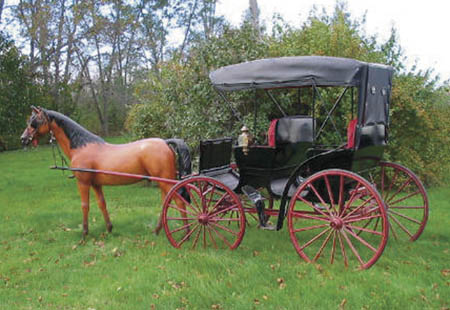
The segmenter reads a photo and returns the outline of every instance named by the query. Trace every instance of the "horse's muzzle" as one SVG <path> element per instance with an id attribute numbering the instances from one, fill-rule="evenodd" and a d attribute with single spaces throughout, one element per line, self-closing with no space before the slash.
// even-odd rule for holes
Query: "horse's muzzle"
<path id="1" fill-rule="evenodd" d="M 28 146 L 31 142 L 32 140 L 32 136 L 30 136 L 23 134 L 20 139 L 21 139 L 21 142 L 23 146 Z"/>

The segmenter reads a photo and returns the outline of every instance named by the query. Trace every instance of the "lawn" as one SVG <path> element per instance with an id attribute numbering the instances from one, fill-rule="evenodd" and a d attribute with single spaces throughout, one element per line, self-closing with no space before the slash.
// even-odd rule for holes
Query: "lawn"
<path id="1" fill-rule="evenodd" d="M 22 150 L 0 153 L 0 205 L 2 216 L 0 227 L 0 309 L 207 309 L 450 309 L 450 243 L 449 188 L 429 188 L 430 216 L 426 230 L 416 242 L 396 241 L 392 237 L 379 261 L 369 270 L 355 271 L 338 264 L 309 264 L 302 261 L 293 248 L 286 228 L 278 232 L 265 231 L 249 226 L 240 246 L 235 251 L 197 248 L 196 250 L 175 249 L 169 243 L 163 231 L 158 237 L 152 233 L 161 209 L 159 189 L 143 183 L 130 186 L 105 188 L 105 195 L 114 228 L 111 234 L 107 233 L 101 213 L 92 197 L 89 236 L 82 242 L 81 207 L 75 181 L 61 172 L 48 169 L 53 163 L 51 147 L 42 146 L 37 149 Z"/>

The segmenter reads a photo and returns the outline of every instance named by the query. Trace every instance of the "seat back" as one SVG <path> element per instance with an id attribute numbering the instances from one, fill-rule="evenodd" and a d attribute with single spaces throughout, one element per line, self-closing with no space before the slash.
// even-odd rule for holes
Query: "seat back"
<path id="1" fill-rule="evenodd" d="M 229 168 L 231 160 L 232 144 L 232 138 L 219 138 L 221 139 L 204 140 L 200 141 L 200 156 L 199 169 L 200 173 L 211 170 L 218 170 L 222 169 Z"/>
<path id="2" fill-rule="evenodd" d="M 313 142 L 314 138 L 314 118 L 307 116 L 290 116 L 272 120 L 269 128 L 268 135 L 268 142 L 269 146 L 273 147 L 284 144 L 303 142 Z"/>

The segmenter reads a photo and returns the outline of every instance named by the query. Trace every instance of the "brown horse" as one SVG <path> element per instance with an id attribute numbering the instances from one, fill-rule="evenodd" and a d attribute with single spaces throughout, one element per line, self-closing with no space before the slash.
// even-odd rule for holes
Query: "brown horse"
<path id="1" fill-rule="evenodd" d="M 164 140 L 157 138 L 145 139 L 126 144 L 116 145 L 107 143 L 101 138 L 93 134 L 63 114 L 41 108 L 32 107 L 33 110 L 26 127 L 21 137 L 22 144 L 27 145 L 31 143 L 36 146 L 38 142 L 38 138 L 48 133 L 52 133 L 65 154 L 70 160 L 72 168 L 82 168 L 134 174 L 169 179 L 175 179 L 177 175 L 176 156 L 173 150 Z M 92 186 L 96 195 L 98 205 L 103 215 L 108 233 L 112 231 L 112 227 L 102 189 L 102 185 L 122 185 L 134 183 L 140 181 L 133 178 L 121 176 L 87 172 L 74 172 L 81 198 L 81 204 L 83 215 L 83 238 L 88 234 L 89 193 Z M 174 184 L 163 182 L 158 182 L 161 192 L 162 202 Z M 190 173 L 190 159 L 178 161 L 184 167 L 179 167 L 180 174 Z M 154 233 L 158 234 L 162 227 L 161 215 Z M 176 140 L 180 147 L 188 150 L 182 140 Z M 184 210 L 184 206 L 181 202 L 179 208 Z"/>

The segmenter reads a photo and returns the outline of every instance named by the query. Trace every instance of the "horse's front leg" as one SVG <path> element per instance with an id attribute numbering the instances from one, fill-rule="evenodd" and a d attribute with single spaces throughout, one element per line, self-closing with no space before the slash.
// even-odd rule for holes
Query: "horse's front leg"
<path id="1" fill-rule="evenodd" d="M 96 195 L 98 205 L 103 215 L 105 221 L 106 227 L 108 232 L 111 233 L 113 227 L 107 210 L 106 203 L 101 186 L 97 185 L 92 186 Z"/>
<path id="2" fill-rule="evenodd" d="M 81 206 L 83 214 L 83 239 L 87 236 L 89 231 L 88 226 L 89 203 L 89 197 L 90 185 L 78 181 L 78 183 L 77 183 L 81 199 Z"/>

